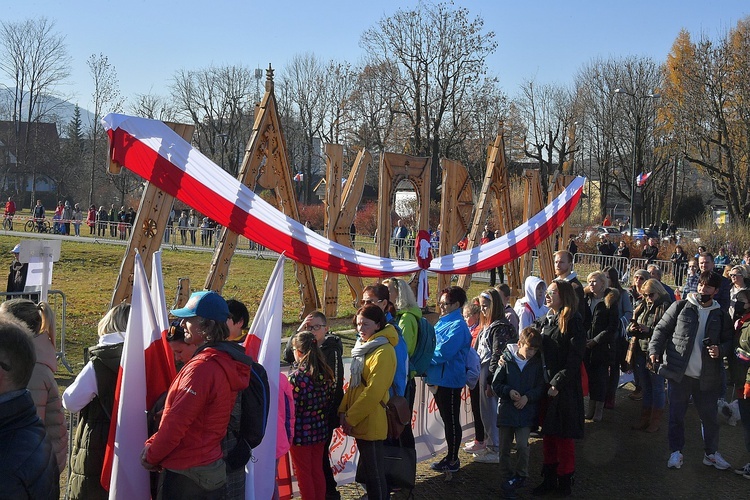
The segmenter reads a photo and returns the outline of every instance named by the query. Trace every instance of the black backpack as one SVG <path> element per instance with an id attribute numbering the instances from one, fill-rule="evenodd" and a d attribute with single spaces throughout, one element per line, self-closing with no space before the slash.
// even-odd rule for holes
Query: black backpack
<path id="1" fill-rule="evenodd" d="M 268 419 L 270 400 L 270 388 L 266 371 L 262 365 L 254 361 L 252 361 L 250 379 L 248 387 L 239 393 L 238 397 L 241 408 L 241 413 L 239 429 L 237 433 L 237 443 L 234 449 L 227 454 L 226 462 L 229 470 L 234 470 L 245 466 L 252 456 L 252 449 L 260 444 L 265 434 Z"/>

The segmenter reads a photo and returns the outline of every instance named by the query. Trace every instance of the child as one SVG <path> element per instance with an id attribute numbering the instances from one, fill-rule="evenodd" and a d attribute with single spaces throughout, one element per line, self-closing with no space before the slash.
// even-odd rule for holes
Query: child
<path id="1" fill-rule="evenodd" d="M 544 390 L 544 380 L 541 356 L 537 354 L 542 344 L 541 332 L 532 325 L 523 329 L 519 337 L 518 344 L 509 344 L 503 353 L 503 362 L 496 371 L 491 385 L 499 399 L 497 424 L 500 430 L 500 459 L 501 473 L 505 479 L 501 486 L 507 498 L 514 498 L 516 489 L 523 486 L 528 476 L 529 451 L 528 440 L 531 427 L 536 425 L 539 403 Z M 515 436 L 517 456 L 517 464 L 514 474 L 510 461 L 510 449 Z"/>
<path id="2" fill-rule="evenodd" d="M 298 368 L 288 375 L 293 391 L 295 406 L 295 424 L 293 442 L 290 452 L 299 487 L 301 497 L 306 499 L 325 500 L 326 484 L 322 466 L 327 428 L 327 415 L 333 400 L 335 385 L 333 372 L 327 365 L 313 333 L 309 331 L 303 331 L 296 334 L 292 340 L 293 353 Z"/>
<path id="3" fill-rule="evenodd" d="M 475 438 L 465 444 L 464 451 L 468 453 L 481 453 L 486 450 L 484 425 L 481 418 L 479 398 L 479 384 L 470 389 L 470 397 L 472 413 L 474 418 Z M 471 302 L 464 305 L 462 312 L 472 337 L 471 347 L 476 349 L 476 340 L 481 330 L 479 326 L 480 321 L 481 309 L 479 305 L 479 297 L 475 297 Z"/>

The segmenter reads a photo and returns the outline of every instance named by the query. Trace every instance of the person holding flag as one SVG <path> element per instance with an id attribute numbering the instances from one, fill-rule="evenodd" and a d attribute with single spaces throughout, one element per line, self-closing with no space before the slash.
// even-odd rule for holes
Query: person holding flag
<path id="1" fill-rule="evenodd" d="M 227 302 L 214 291 L 201 291 L 192 294 L 185 307 L 170 311 L 172 315 L 182 319 L 186 344 L 199 346 L 196 352 L 180 371 L 170 386 L 166 399 L 164 411 L 158 431 L 146 441 L 140 458 L 145 469 L 163 471 L 160 498 L 219 499 L 222 495 L 227 473 L 220 443 L 226 434 L 231 414 L 238 392 L 248 386 L 251 361 L 239 344 L 225 341 L 230 333 L 226 322 L 229 314 Z"/>
<path id="2" fill-rule="evenodd" d="M 121 303 L 110 310 L 99 322 L 98 329 L 99 340 L 96 346 L 89 349 L 89 360 L 75 380 L 64 392 L 62 398 L 63 405 L 69 412 L 80 412 L 79 424 L 74 437 L 72 456 L 70 463 L 71 472 L 68 489 L 70 499 L 108 499 L 108 494 L 100 482 L 115 396 L 115 390 L 131 305 L 127 303 Z"/>

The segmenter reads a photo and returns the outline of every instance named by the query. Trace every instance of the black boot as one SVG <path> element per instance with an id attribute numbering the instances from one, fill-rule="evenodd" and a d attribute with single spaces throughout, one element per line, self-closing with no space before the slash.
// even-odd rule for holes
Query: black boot
<path id="1" fill-rule="evenodd" d="M 574 473 L 562 475 L 557 477 L 558 482 L 557 491 L 557 496 L 562 497 L 566 497 L 572 495 L 572 488 L 574 481 Z"/>
<path id="2" fill-rule="evenodd" d="M 556 472 L 558 464 L 543 464 L 542 472 L 543 482 L 532 490 L 532 495 L 537 496 L 542 496 L 550 494 L 556 490 L 558 485 L 558 477 Z"/>

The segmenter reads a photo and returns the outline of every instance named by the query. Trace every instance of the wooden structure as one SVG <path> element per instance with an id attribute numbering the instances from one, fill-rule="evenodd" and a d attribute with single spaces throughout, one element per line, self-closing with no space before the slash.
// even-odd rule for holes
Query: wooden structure
<path id="1" fill-rule="evenodd" d="M 327 171 L 324 222 L 324 236 L 344 246 L 351 247 L 353 243 L 350 232 L 359 202 L 363 194 L 367 169 L 373 162 L 371 154 L 363 149 L 358 153 L 342 191 L 342 179 L 343 145 L 325 144 L 325 150 Z M 335 317 L 337 313 L 339 274 L 326 271 L 324 275 L 324 314 L 328 317 Z M 363 287 L 362 278 L 346 276 L 354 304 L 358 302 L 362 295 Z"/>
<path id="2" fill-rule="evenodd" d="M 394 209 L 396 189 L 402 180 L 410 180 L 415 187 L 419 209 L 418 214 L 417 229 L 429 229 L 430 158 L 431 157 L 420 157 L 386 152 L 381 155 L 379 171 L 379 205 L 378 210 L 376 248 L 379 256 L 388 256 L 390 243 L 393 232 L 391 216 Z"/>
<path id="3" fill-rule="evenodd" d="M 479 244 L 484 223 L 494 202 L 494 212 L 498 217 L 499 228 L 505 235 L 516 227 L 513 221 L 511 207 L 508 174 L 505 158 L 504 138 L 502 132 L 496 138 L 493 144 L 488 147 L 487 160 L 487 166 L 468 239 L 468 248 L 473 248 Z M 514 260 L 506 264 L 506 278 L 512 291 L 517 294 L 522 286 L 519 260 Z M 471 275 L 461 275 L 458 280 L 458 286 L 468 290 L 471 283 Z M 503 130 L 502 123 L 499 130 Z"/>
<path id="4" fill-rule="evenodd" d="M 135 249 L 140 253 L 147 275 L 150 280 L 152 255 L 160 248 L 164 231 L 168 230 L 167 224 L 174 200 L 172 196 L 159 189 L 148 181 L 143 192 L 130 236 L 110 304 L 110 308 L 124 301 L 131 302 L 133 284 Z M 194 126 L 190 125 L 174 123 L 165 123 L 186 141 L 190 142 L 194 131 Z M 122 166 L 110 160 L 109 172 L 113 174 L 120 174 Z"/>
<path id="5" fill-rule="evenodd" d="M 274 207 L 295 220 L 299 220 L 299 213 L 286 148 L 286 143 L 282 131 L 274 91 L 273 70 L 269 64 L 265 86 L 265 93 L 260 103 L 256 105 L 255 116 L 252 133 L 247 143 L 242 164 L 237 178 L 252 191 L 258 183 L 265 188 L 274 190 L 275 196 Z M 227 279 L 229 268 L 238 240 L 238 235 L 223 227 L 205 284 L 203 288 L 220 292 Z M 294 266 L 303 306 L 300 318 L 321 307 L 311 266 L 295 263 Z"/>
<path id="6" fill-rule="evenodd" d="M 539 171 L 534 169 L 526 169 L 523 174 L 525 182 L 523 219 L 528 220 L 545 207 L 546 203 L 541 188 Z M 540 269 L 540 276 L 546 283 L 550 283 L 555 277 L 553 262 L 553 255 L 554 248 L 553 244 L 554 238 L 554 234 L 540 243 L 537 247 L 538 262 Z M 521 272 L 524 277 L 532 275 L 533 268 L 532 253 L 529 252 L 521 256 Z"/>
<path id="7" fill-rule="evenodd" d="M 443 174 L 441 200 L 441 229 L 439 245 L 439 255 L 448 255 L 452 253 L 454 245 L 458 242 L 468 233 L 468 229 L 472 219 L 472 212 L 474 208 L 474 203 L 471 182 L 466 168 L 459 162 L 442 158 L 441 165 Z M 443 290 L 450 285 L 451 274 L 439 274 L 437 278 L 437 290 Z"/>

